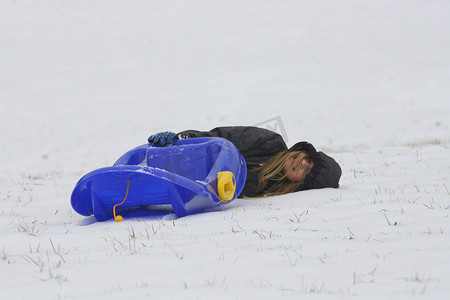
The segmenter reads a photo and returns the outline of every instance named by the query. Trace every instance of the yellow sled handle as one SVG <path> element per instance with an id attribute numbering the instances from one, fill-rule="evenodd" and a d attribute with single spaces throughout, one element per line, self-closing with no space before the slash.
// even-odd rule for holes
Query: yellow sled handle
<path id="1" fill-rule="evenodd" d="M 236 187 L 236 183 L 235 178 L 233 173 L 229 171 L 222 171 L 217 174 L 218 184 L 218 190 L 219 198 L 221 202 L 226 203 L 233 199 L 235 193 Z"/>

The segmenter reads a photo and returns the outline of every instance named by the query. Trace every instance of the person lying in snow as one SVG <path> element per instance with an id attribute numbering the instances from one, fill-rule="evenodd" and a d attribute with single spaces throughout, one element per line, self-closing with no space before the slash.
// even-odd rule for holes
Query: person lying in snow
<path id="1" fill-rule="evenodd" d="M 334 159 L 322 152 L 316 150 L 313 145 L 305 141 L 299 142 L 288 149 L 281 135 L 266 129 L 249 126 L 235 126 L 231 127 L 218 127 L 208 131 L 186 130 L 177 134 L 169 131 L 153 134 L 148 138 L 148 142 L 160 146 L 171 146 L 176 139 L 182 139 L 202 137 L 220 137 L 231 141 L 239 150 L 246 161 L 247 167 L 247 179 L 243 190 L 239 197 L 251 197 L 280 195 L 303 190 L 326 188 L 338 188 L 341 175 L 341 169 L 339 165 Z"/>

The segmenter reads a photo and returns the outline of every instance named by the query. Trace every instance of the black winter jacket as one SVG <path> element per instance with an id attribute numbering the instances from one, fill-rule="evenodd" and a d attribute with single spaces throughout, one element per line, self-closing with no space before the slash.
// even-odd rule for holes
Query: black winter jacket
<path id="1" fill-rule="evenodd" d="M 253 197 L 263 195 L 264 191 L 257 193 L 256 191 L 258 184 L 257 173 L 252 170 L 255 164 L 263 163 L 279 152 L 288 150 L 287 146 L 280 135 L 269 130 L 256 127 L 246 126 L 235 126 L 233 127 L 218 127 L 208 131 L 187 130 L 179 133 L 179 138 L 212 137 L 222 137 L 232 142 L 240 151 L 247 163 L 247 179 L 243 190 L 239 197 Z M 311 144 L 305 142 L 301 142 L 291 147 L 299 150 L 309 152 L 314 162 L 314 166 L 304 182 L 299 186 L 298 190 L 314 189 L 331 187 L 338 188 L 341 171 L 340 167 L 334 159 L 321 152 L 317 152 Z"/>

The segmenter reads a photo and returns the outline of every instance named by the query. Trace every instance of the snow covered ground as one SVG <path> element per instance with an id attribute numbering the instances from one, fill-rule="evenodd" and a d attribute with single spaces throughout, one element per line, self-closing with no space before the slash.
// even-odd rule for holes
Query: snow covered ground
<path id="1" fill-rule="evenodd" d="M 148 299 L 331 299 L 338 298 L 383 299 L 421 298 L 448 299 L 450 292 L 450 26 L 450 1 L 444 0 L 293 1 L 209 0 L 177 1 L 62 0 L 0 1 L 0 290 L 4 299 L 109 298 Z M 145 142 L 149 134 L 163 130 L 208 129 L 225 125 L 254 125 L 278 116 L 283 120 L 289 145 L 304 139 L 336 158 L 343 170 L 340 188 L 309 191 L 270 198 L 234 201 L 220 210 L 176 219 L 171 215 L 99 223 L 75 214 L 70 205 L 70 195 L 77 180 L 91 170 L 110 165 L 124 152 Z"/>

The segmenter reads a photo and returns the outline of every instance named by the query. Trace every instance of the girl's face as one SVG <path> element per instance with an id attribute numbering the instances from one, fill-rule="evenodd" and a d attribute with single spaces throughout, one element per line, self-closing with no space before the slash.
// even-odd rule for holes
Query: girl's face
<path id="1" fill-rule="evenodd" d="M 285 161 L 284 171 L 286 175 L 286 178 L 290 180 L 290 181 L 302 183 L 305 180 L 306 176 L 311 170 L 314 164 L 311 160 L 304 158 L 299 157 L 301 156 L 295 156 Z"/>

